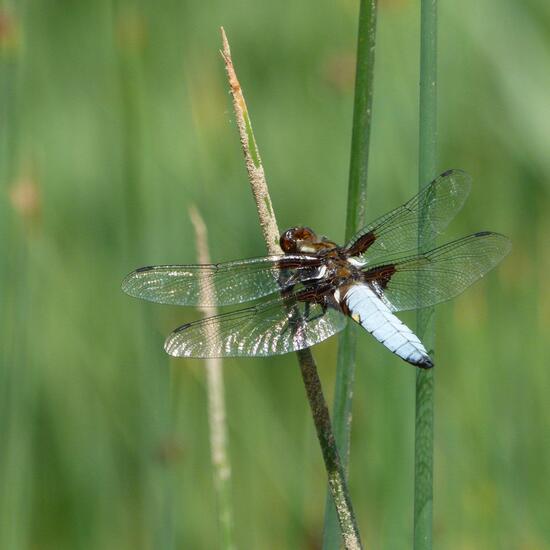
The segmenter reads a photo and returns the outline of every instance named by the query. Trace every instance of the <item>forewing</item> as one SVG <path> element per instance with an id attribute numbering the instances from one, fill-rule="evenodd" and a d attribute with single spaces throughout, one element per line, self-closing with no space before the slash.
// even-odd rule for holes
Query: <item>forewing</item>
<path id="1" fill-rule="evenodd" d="M 511 241 L 506 237 L 497 233 L 480 232 L 443 245 L 424 254 L 399 260 L 372 268 L 365 272 L 365 279 L 393 312 L 427 307 L 445 301 L 458 295 L 498 264 L 511 251 Z"/>
<path id="2" fill-rule="evenodd" d="M 471 177 L 461 170 L 450 170 L 440 175 L 415 196 L 401 206 L 379 218 L 358 232 L 346 247 L 350 256 L 359 257 L 370 265 L 379 264 L 387 254 L 411 254 L 416 250 L 419 237 L 419 217 L 421 210 L 423 214 L 420 233 L 424 241 L 431 240 L 445 229 L 451 220 L 462 207 L 469 193 L 471 186 Z"/>
<path id="3" fill-rule="evenodd" d="M 194 357 L 198 358 L 240 356 L 265 356 L 282 354 L 314 345 L 324 340 L 344 328 L 347 319 L 340 312 L 329 308 L 325 312 L 320 305 L 294 301 L 277 297 L 244 309 L 199 320 L 182 326 L 169 335 L 165 343 L 165 349 L 168 354 L 178 357 Z"/>
<path id="4" fill-rule="evenodd" d="M 205 265 L 170 265 L 146 267 L 141 268 L 129 274 L 122 283 L 122 289 L 131 296 L 158 303 L 191 306 L 217 306 L 231 305 L 254 300 L 289 287 L 300 282 L 319 278 L 323 272 L 319 258 L 305 255 L 283 255 Z"/>

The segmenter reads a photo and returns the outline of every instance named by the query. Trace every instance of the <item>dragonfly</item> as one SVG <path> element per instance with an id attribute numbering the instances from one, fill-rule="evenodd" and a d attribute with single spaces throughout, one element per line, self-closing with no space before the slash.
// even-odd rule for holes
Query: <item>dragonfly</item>
<path id="1" fill-rule="evenodd" d="M 497 232 L 481 231 L 435 247 L 435 237 L 444 230 L 463 205 L 471 189 L 471 177 L 462 170 L 455 169 L 444 172 L 407 202 L 364 227 L 346 245 L 341 246 L 305 226 L 292 227 L 281 234 L 280 243 L 282 254 L 206 265 L 163 265 L 142 267 L 129 274 L 123 281 L 122 289 L 131 296 L 157 303 L 205 308 L 250 303 L 230 311 L 183 324 L 169 335 L 165 342 L 165 352 L 176 357 L 200 358 L 238 356 L 268 356 L 282 354 L 312 346 L 343 330 L 348 319 L 356 322 L 393 353 L 414 366 L 427 369 L 433 367 L 433 362 L 426 348 L 414 332 L 394 314 L 398 312 L 429 307 L 448 300 L 460 294 L 499 263 L 511 249 L 511 239 Z M 428 243 L 420 253 L 418 243 Z"/>

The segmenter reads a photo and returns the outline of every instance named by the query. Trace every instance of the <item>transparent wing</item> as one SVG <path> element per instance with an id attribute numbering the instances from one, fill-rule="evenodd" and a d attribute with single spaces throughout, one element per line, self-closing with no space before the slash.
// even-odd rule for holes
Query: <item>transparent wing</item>
<path id="1" fill-rule="evenodd" d="M 319 278 L 323 272 L 320 259 L 314 256 L 300 255 L 281 255 L 216 264 L 200 265 L 172 265 L 144 267 L 129 274 L 122 283 L 122 290 L 131 296 L 154 302 L 165 304 L 193 306 L 216 306 L 231 305 L 254 300 L 289 287 L 300 282 Z"/>
<path id="2" fill-rule="evenodd" d="M 331 308 L 325 310 L 319 305 L 285 299 L 278 297 L 244 309 L 207 318 L 183 325 L 170 334 L 165 343 L 165 349 L 168 354 L 178 357 L 194 357 L 198 358 L 238 356 L 265 356 L 281 354 L 305 348 L 321 342 L 344 328 L 346 321 L 345 316 Z"/>
<path id="3" fill-rule="evenodd" d="M 462 207 L 470 191 L 471 185 L 471 177 L 463 171 L 454 169 L 445 172 L 435 179 L 414 197 L 401 206 L 379 218 L 358 232 L 346 247 L 347 252 L 352 256 L 359 257 L 371 265 L 375 265 L 381 262 L 388 253 L 396 254 L 413 253 L 417 248 L 420 210 L 424 212 L 422 223 L 422 236 L 424 240 L 433 239 L 446 228 L 449 223 Z"/>
<path id="4" fill-rule="evenodd" d="M 413 257 L 397 260 L 365 271 L 365 279 L 392 311 L 401 311 L 427 307 L 445 301 L 458 295 L 498 264 L 511 250 L 511 240 L 500 233 L 480 232 L 440 246 L 429 252 Z"/>

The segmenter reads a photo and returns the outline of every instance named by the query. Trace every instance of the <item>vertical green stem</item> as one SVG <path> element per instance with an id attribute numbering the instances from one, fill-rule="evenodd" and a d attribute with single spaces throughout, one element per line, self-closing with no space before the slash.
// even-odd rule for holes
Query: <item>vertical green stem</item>
<path id="1" fill-rule="evenodd" d="M 350 239 L 364 224 L 364 218 L 367 184 L 368 159 L 371 127 L 374 74 L 374 62 L 377 10 L 377 0 L 361 0 L 360 6 L 357 49 L 356 77 L 351 150 L 346 227 L 346 239 Z"/>
<path id="2" fill-rule="evenodd" d="M 361 0 L 359 16 L 355 92 L 349 180 L 348 187 L 348 200 L 345 237 L 348 241 L 364 224 L 365 201 L 366 197 L 369 147 L 372 111 L 377 4 L 377 0 Z M 340 454 L 343 468 L 347 473 L 348 465 L 354 373 L 355 369 L 356 326 L 350 323 L 340 337 L 337 362 L 336 381 L 333 411 L 334 434 Z M 329 491 L 326 501 L 323 548 L 328 549 L 339 547 L 340 536 L 335 509 Z"/>
<path id="3" fill-rule="evenodd" d="M 416 379 L 415 451 L 414 522 L 414 550 L 427 550 L 432 548 L 433 484 L 433 400 L 434 380 L 433 369 L 427 370 L 418 369 Z M 421 0 L 421 40 L 420 63 L 420 123 L 419 146 L 419 189 L 427 184 L 436 174 L 437 146 L 437 0 Z M 434 341 L 434 308 L 427 308 L 417 311 L 417 332 L 433 359 Z M 427 244 L 419 232 L 419 250 L 424 249 Z M 424 214 L 420 212 L 421 219 Z"/>

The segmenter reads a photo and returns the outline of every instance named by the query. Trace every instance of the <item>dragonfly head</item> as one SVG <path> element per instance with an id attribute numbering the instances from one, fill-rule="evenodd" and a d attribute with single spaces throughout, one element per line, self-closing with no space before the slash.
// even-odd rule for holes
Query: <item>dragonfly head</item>
<path id="1" fill-rule="evenodd" d="M 280 236 L 280 248 L 286 253 L 315 253 L 319 251 L 333 248 L 337 245 L 324 237 L 320 237 L 310 228 L 303 226 L 298 226 L 287 230 Z"/>
<path id="2" fill-rule="evenodd" d="M 313 230 L 307 227 L 298 226 L 287 230 L 280 236 L 280 248 L 286 253 L 293 253 L 304 252 L 311 247 L 318 241 L 318 237 Z"/>

